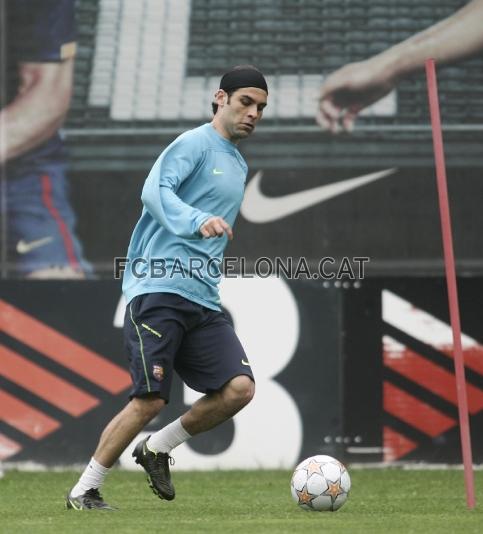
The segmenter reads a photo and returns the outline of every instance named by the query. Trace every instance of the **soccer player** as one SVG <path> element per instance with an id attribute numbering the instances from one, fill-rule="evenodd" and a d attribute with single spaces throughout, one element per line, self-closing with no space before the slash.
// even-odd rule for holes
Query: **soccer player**
<path id="1" fill-rule="evenodd" d="M 0 58 L 6 57 L 6 65 L 2 63 L 1 84 L 6 82 L 6 100 L 1 102 L 0 119 L 0 169 L 3 183 L 1 190 L 4 197 L 0 205 L 0 217 L 7 226 L 1 234 L 6 240 L 6 245 L 9 273 L 19 277 L 40 278 L 82 278 L 92 268 L 83 258 L 81 245 L 74 232 L 75 216 L 68 198 L 68 184 L 66 174 L 66 156 L 64 142 L 59 131 L 68 110 L 72 93 L 74 60 L 76 52 L 76 38 L 74 14 L 74 0 L 16 0 L 3 3 L 5 9 L 1 40 L 6 49 Z"/>
<path id="2" fill-rule="evenodd" d="M 192 436 L 208 430 L 230 418 L 251 401 L 254 394 L 254 381 L 249 362 L 233 328 L 220 308 L 218 292 L 219 268 L 226 244 L 233 236 L 232 228 L 243 198 L 247 166 L 237 147 L 238 142 L 253 133 L 267 103 L 268 89 L 263 75 L 253 66 L 238 66 L 223 75 L 213 104 L 214 120 L 181 135 L 163 151 L 147 177 L 142 193 L 143 210 L 132 236 L 128 251 L 128 264 L 124 274 L 123 290 L 127 303 L 124 331 L 133 385 L 128 404 L 105 428 L 93 457 L 78 481 L 66 497 L 67 508 L 77 509 L 112 509 L 102 498 L 99 490 L 109 469 L 139 432 L 168 402 L 174 370 L 190 388 L 205 394 L 181 417 L 136 445 L 133 454 L 135 461 L 145 469 L 151 489 L 161 498 L 171 501 L 176 496 L 169 470 L 171 450 Z"/>
<path id="3" fill-rule="evenodd" d="M 483 18 L 483 0 L 473 0 L 451 16 L 383 52 L 364 61 L 346 65 L 330 75 L 322 86 L 317 120 L 322 127 L 336 133 L 343 129 L 351 132 L 357 114 L 364 108 L 372 104 L 390 92 L 401 79 L 423 68 L 427 58 L 434 58 L 438 64 L 445 64 L 470 57 L 483 50 L 483 33 L 480 28 Z"/>

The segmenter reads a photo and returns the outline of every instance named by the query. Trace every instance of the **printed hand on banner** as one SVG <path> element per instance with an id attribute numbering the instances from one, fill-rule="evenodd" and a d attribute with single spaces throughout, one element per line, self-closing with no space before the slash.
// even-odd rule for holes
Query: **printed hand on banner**
<path id="1" fill-rule="evenodd" d="M 323 129 L 327 129 L 334 133 L 338 133 L 341 127 L 347 131 L 352 131 L 355 118 L 361 110 L 377 101 L 386 95 L 395 87 L 397 80 L 391 69 L 376 57 L 362 62 L 348 64 L 330 75 L 322 86 L 319 101 L 319 105 L 316 118 L 317 122 Z"/>

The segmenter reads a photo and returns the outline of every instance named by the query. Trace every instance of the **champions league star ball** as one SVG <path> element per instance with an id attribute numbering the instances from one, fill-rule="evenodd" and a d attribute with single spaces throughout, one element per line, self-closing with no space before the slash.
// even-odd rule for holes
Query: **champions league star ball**
<path id="1" fill-rule="evenodd" d="M 318 455 L 307 458 L 296 467 L 291 480 L 291 493 L 293 498 L 298 505 L 305 510 L 320 511 L 336 511 L 344 504 L 347 499 L 351 484 L 349 475 L 345 467 L 338 460 L 326 455 Z"/>

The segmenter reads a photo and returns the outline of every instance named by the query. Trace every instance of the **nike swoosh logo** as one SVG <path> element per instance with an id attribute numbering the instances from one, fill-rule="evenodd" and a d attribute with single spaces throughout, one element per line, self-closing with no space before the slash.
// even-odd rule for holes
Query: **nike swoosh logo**
<path id="1" fill-rule="evenodd" d="M 245 366 L 250 366 L 250 363 L 249 362 L 244 360 L 243 358 L 241 361 L 241 363 Z"/>
<path id="2" fill-rule="evenodd" d="M 317 187 L 307 190 L 277 197 L 268 197 L 261 191 L 260 186 L 263 171 L 258 171 L 247 185 L 244 200 L 241 207 L 241 213 L 246 220 L 253 223 L 265 223 L 274 221 L 288 216 L 372 182 L 393 174 L 398 169 L 393 168 L 364 175 Z"/>
<path id="3" fill-rule="evenodd" d="M 219 170 L 215 168 L 214 170 L 213 168 L 213 174 L 216 175 L 220 175 L 224 173 L 224 171 L 220 170 Z"/>
<path id="4" fill-rule="evenodd" d="M 40 247 L 49 243 L 53 240 L 53 236 L 49 236 L 36 240 L 28 242 L 21 240 L 17 243 L 16 249 L 19 254 L 25 254 L 31 251 L 36 248 Z"/>

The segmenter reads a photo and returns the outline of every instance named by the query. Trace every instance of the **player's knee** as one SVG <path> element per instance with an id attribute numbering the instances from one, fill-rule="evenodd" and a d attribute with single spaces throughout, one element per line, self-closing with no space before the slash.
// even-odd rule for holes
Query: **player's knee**
<path id="1" fill-rule="evenodd" d="M 255 384 L 247 375 L 241 375 L 232 379 L 228 384 L 226 394 L 230 403 L 239 408 L 245 406 L 252 400 L 255 393 Z"/>
<path id="2" fill-rule="evenodd" d="M 146 423 L 150 421 L 159 414 L 160 411 L 166 404 L 164 400 L 158 397 L 150 396 L 145 397 L 137 397 L 132 399 L 131 404 L 134 411 L 135 411 L 136 417 Z"/>

